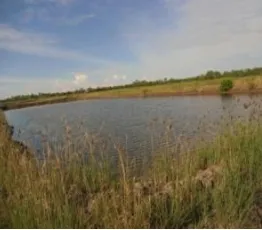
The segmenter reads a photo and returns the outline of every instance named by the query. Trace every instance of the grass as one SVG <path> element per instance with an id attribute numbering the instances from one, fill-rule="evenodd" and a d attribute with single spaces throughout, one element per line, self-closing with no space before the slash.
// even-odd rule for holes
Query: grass
<path id="1" fill-rule="evenodd" d="M 96 146 L 92 138 L 83 139 L 88 149 L 89 155 L 89 161 L 81 152 L 68 147 L 64 155 L 58 155 L 47 150 L 45 161 L 39 162 L 18 151 L 10 138 L 10 134 L 2 128 L 7 126 L 3 115 L 0 111 L 1 128 L 0 133 L 0 227 L 11 228 L 261 228 L 262 212 L 262 126 L 260 115 L 253 114 L 249 122 L 235 122 L 221 133 L 211 144 L 199 143 L 199 147 L 189 150 L 183 149 L 183 153 L 178 156 L 176 151 L 162 151 L 153 158 L 151 163 L 141 175 L 135 177 L 128 166 L 131 164 L 120 147 L 116 146 L 118 154 L 118 163 L 112 168 L 109 160 L 97 160 L 94 154 Z M 179 143 L 184 147 L 188 143 Z"/>
<path id="2" fill-rule="evenodd" d="M 186 82 L 169 83 L 150 86 L 140 86 L 121 89 L 114 89 L 105 91 L 85 93 L 76 93 L 68 95 L 53 96 L 47 97 L 41 97 L 33 99 L 19 99 L 11 101 L 3 101 L 5 109 L 13 109 L 26 107 L 31 106 L 39 105 L 56 103 L 67 102 L 78 100 L 96 99 L 111 98 L 123 98 L 163 96 L 169 96 L 192 95 L 220 95 L 220 83 L 223 79 L 222 77 L 221 79 L 205 80 L 194 80 Z M 232 78 L 234 85 L 233 89 L 228 92 L 233 94 L 240 93 L 246 94 L 249 93 L 262 93 L 262 80 L 261 76 L 252 77 Z"/>

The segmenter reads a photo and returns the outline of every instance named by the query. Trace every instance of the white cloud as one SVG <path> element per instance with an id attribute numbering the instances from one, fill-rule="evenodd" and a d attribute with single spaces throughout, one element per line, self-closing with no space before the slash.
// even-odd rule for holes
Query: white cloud
<path id="1" fill-rule="evenodd" d="M 74 79 L 73 82 L 75 85 L 79 85 L 83 86 L 83 84 L 86 84 L 88 79 L 88 76 L 86 74 L 80 73 L 78 73 L 74 75 Z"/>
<path id="2" fill-rule="evenodd" d="M 113 79 L 116 80 L 126 80 L 126 75 L 119 75 L 115 74 L 114 76 L 113 74 Z"/>
<path id="3" fill-rule="evenodd" d="M 2 98 L 16 95 L 27 94 L 42 92 L 55 92 L 60 89 L 55 85 L 55 80 L 37 79 L 21 78 L 17 78 L 13 76 L 0 76 L 0 99 Z"/>
<path id="4" fill-rule="evenodd" d="M 114 75 L 113 78 L 114 79 L 118 79 L 118 75 Z"/>
<path id="5" fill-rule="evenodd" d="M 126 75 L 120 75 L 114 74 L 113 76 L 105 79 L 104 81 L 108 82 L 109 81 L 120 81 L 118 82 L 124 81 L 128 78 L 127 77 Z"/>
<path id="6" fill-rule="evenodd" d="M 58 41 L 53 37 L 41 34 L 21 31 L 8 26 L 8 25 L 0 25 L 0 49 L 10 51 L 27 54 L 32 54 L 34 55 L 50 57 L 66 59 L 83 59 L 84 55 L 81 54 L 74 51 L 58 48 L 57 45 Z"/>
<path id="7" fill-rule="evenodd" d="M 129 38 L 129 45 L 133 51 L 133 55 L 137 58 L 139 63 L 137 67 L 140 76 L 152 77 L 151 78 L 168 76 L 175 77 L 185 77 L 201 73 L 209 69 L 227 69 L 248 67 L 256 65 L 261 65 L 262 57 L 262 0 L 232 0 L 228 1 L 224 0 L 191 0 L 182 2 L 182 6 L 178 6 L 178 0 L 169 0 L 164 2 L 173 25 L 166 28 L 153 27 L 151 22 L 147 25 L 133 25 L 124 29 L 124 34 L 140 34 L 139 39 Z M 141 21 L 151 21 L 146 18 L 140 18 Z"/>
<path id="8" fill-rule="evenodd" d="M 13 95 L 24 94 L 44 92 L 44 93 L 51 92 L 59 92 L 77 90 L 75 89 L 92 87 L 97 86 L 92 82 L 88 82 L 88 76 L 84 73 L 73 73 L 73 76 L 70 78 L 55 77 L 46 79 L 42 78 L 19 78 L 12 76 L 0 76 L 0 98 L 8 97 Z"/>
<path id="9" fill-rule="evenodd" d="M 82 53 L 79 51 L 72 50 L 65 48 L 59 47 L 59 40 L 55 37 L 50 35 L 24 31 L 16 29 L 4 24 L 0 24 L 0 50 L 3 50 L 20 53 L 45 57 L 49 57 L 53 58 L 73 60 L 84 62 L 89 62 L 101 64 L 108 65 L 112 64 L 112 62 L 104 59 L 93 57 L 87 54 Z"/>
<path id="10" fill-rule="evenodd" d="M 111 86 L 125 84 L 127 83 L 127 77 L 128 76 L 124 75 L 115 74 L 109 77 L 104 78 L 103 82 L 100 82 L 99 86 Z M 104 69 L 103 71 L 102 69 L 102 72 L 107 73 L 108 70 Z"/>

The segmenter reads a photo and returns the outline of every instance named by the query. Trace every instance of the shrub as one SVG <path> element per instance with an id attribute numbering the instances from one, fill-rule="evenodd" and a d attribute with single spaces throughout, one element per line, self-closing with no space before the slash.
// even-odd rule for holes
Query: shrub
<path id="1" fill-rule="evenodd" d="M 250 91 L 255 89 L 256 87 L 256 85 L 253 79 L 252 80 L 248 82 L 248 88 Z"/>
<path id="2" fill-rule="evenodd" d="M 233 81 L 229 79 L 225 79 L 227 80 L 222 80 L 220 86 L 220 90 L 223 94 L 224 93 L 228 91 L 233 88 Z"/>

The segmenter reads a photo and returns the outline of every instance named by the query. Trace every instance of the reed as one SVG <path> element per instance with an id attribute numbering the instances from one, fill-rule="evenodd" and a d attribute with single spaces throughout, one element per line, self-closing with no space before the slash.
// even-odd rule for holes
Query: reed
<path id="1" fill-rule="evenodd" d="M 89 139 L 86 149 L 82 151 L 68 148 L 67 154 L 48 153 L 43 161 L 39 162 L 18 151 L 2 127 L 7 125 L 3 114 L 0 112 L 1 127 L 0 134 L 0 227 L 9 228 L 251 228 L 261 228 L 262 212 L 262 125 L 259 115 L 246 122 L 234 122 L 219 135 L 209 144 L 199 143 L 199 146 L 178 156 L 174 150 L 159 151 L 151 160 L 150 166 L 139 176 L 135 176 L 129 168 L 130 162 L 122 148 L 115 146 L 118 153 L 118 162 L 113 168 L 109 159 L 101 157 L 99 161 L 94 154 L 95 142 Z M 90 157 L 86 158 L 82 152 L 89 152 Z M 83 136 L 83 141 L 88 142 Z M 186 142 L 179 145 L 187 145 Z"/>

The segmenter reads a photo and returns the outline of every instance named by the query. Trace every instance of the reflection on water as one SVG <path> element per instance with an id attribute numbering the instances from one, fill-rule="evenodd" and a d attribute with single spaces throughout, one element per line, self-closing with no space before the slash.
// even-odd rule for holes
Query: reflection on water
<path id="1" fill-rule="evenodd" d="M 65 137 L 70 134 L 71 138 L 76 146 L 80 146 L 83 141 L 83 137 L 94 135 L 103 139 L 103 143 L 110 143 L 105 151 L 113 153 L 115 146 L 111 143 L 120 143 L 130 156 L 152 152 L 156 146 L 162 146 L 165 142 L 165 134 L 169 129 L 169 136 L 193 139 L 201 136 L 208 137 L 217 131 L 217 125 L 225 118 L 229 116 L 246 118 L 250 112 L 250 108 L 244 108 L 243 104 L 253 101 L 260 103 L 262 96 L 256 96 L 252 97 L 246 96 L 186 96 L 184 97 L 129 99 L 101 100 L 93 100 L 41 106 L 10 111 L 6 112 L 9 123 L 15 127 L 15 131 L 14 138 L 25 142 L 34 149 L 40 151 L 42 150 L 46 142 L 54 146 L 63 146 L 64 141 L 68 141 Z M 169 140 L 173 144 L 175 143 Z"/>

